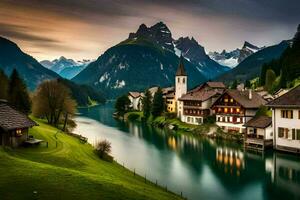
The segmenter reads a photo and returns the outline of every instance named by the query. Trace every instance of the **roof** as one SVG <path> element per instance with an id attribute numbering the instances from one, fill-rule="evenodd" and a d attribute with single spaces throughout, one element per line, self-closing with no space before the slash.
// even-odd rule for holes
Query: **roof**
<path id="1" fill-rule="evenodd" d="M 247 127 L 261 128 L 265 128 L 271 125 L 272 122 L 272 118 L 267 116 L 257 116 L 259 117 L 255 117 L 248 121 L 244 126 Z"/>
<path id="2" fill-rule="evenodd" d="M 245 108 L 258 108 L 262 105 L 264 105 L 268 102 L 262 98 L 262 97 L 255 92 L 251 90 L 252 96 L 251 100 L 249 97 L 250 90 L 246 90 L 242 91 L 236 90 L 230 89 L 232 90 L 228 90 L 221 95 L 222 96 L 227 93 L 230 96 L 236 101 L 240 104 Z"/>
<path id="3" fill-rule="evenodd" d="M 164 97 L 169 98 L 174 98 L 175 96 L 175 92 L 171 92 L 173 93 L 169 93 Z"/>
<path id="4" fill-rule="evenodd" d="M 181 54 L 179 65 L 176 72 L 176 76 L 187 76 L 187 75 L 185 71 L 184 64 L 184 60 L 182 55 Z"/>
<path id="5" fill-rule="evenodd" d="M 216 95 L 217 93 L 218 95 L 218 92 L 213 90 L 205 90 L 204 89 L 197 91 L 193 92 L 193 91 L 188 93 L 184 95 L 180 98 L 178 99 L 181 100 L 191 100 L 204 101 Z"/>
<path id="6" fill-rule="evenodd" d="M 296 107 L 296 108 L 300 107 L 300 85 L 292 89 L 288 92 L 277 98 L 267 104 L 267 106 L 272 107 Z"/>
<path id="7" fill-rule="evenodd" d="M 6 131 L 12 130 L 20 128 L 27 128 L 38 125 L 34 122 L 34 121 L 30 119 L 24 114 L 16 110 L 11 107 L 6 103 L 2 102 L 0 102 L 0 127 Z"/>
<path id="8" fill-rule="evenodd" d="M 162 90 L 163 94 L 167 94 L 175 91 L 175 87 L 173 85 L 172 87 L 162 88 Z"/>
<path id="9" fill-rule="evenodd" d="M 141 96 L 141 93 L 139 92 L 129 92 L 128 94 L 134 98 L 137 98 Z"/>
<path id="10" fill-rule="evenodd" d="M 206 82 L 207 85 L 212 88 L 226 88 L 225 84 L 222 82 Z"/>

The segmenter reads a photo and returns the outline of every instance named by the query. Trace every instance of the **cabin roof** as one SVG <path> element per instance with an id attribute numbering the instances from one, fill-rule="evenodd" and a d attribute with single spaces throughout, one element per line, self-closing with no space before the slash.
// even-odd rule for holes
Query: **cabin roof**
<path id="1" fill-rule="evenodd" d="M 236 101 L 240 104 L 245 108 L 258 108 L 262 105 L 264 105 L 268 102 L 267 101 L 263 99 L 260 95 L 253 91 L 251 91 L 252 95 L 252 97 L 250 100 L 249 95 L 250 91 L 248 90 L 241 91 L 233 89 L 230 89 L 223 93 L 219 98 L 221 98 L 224 94 L 228 94 L 230 96 Z M 214 106 L 217 102 L 219 101 L 215 101 Z"/>
<path id="2" fill-rule="evenodd" d="M 14 109 L 6 103 L 2 101 L 0 101 L 0 127 L 6 131 L 8 131 L 21 128 L 27 128 L 32 127 L 37 125 L 34 121 L 29 118 L 24 114 Z"/>
<path id="3" fill-rule="evenodd" d="M 288 92 L 277 98 L 267 104 L 267 106 L 272 107 L 300 107 L 300 85 L 299 85 Z"/>
<path id="4" fill-rule="evenodd" d="M 257 116 L 259 117 L 255 117 L 248 121 L 244 126 L 247 127 L 261 128 L 265 128 L 271 125 L 272 122 L 272 118 L 267 116 Z"/>
<path id="5" fill-rule="evenodd" d="M 134 98 L 137 98 L 141 96 L 141 93 L 139 92 L 129 92 L 128 94 Z"/>

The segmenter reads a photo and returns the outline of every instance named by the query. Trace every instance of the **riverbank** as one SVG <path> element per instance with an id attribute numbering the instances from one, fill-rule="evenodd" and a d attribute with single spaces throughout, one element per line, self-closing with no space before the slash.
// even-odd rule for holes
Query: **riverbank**
<path id="1" fill-rule="evenodd" d="M 164 116 L 161 116 L 154 118 L 151 115 L 146 121 L 143 117 L 143 113 L 139 111 L 135 111 L 133 112 L 129 112 L 124 115 L 124 120 L 136 121 L 141 122 L 145 122 L 152 125 L 156 127 L 167 129 L 173 131 L 175 131 L 181 134 L 191 134 L 199 136 L 206 136 L 212 138 L 227 140 L 232 140 L 241 143 L 243 142 L 243 135 L 239 133 L 227 133 L 217 126 L 216 126 L 214 122 L 210 122 L 210 123 L 207 122 L 200 125 L 194 125 L 185 123 L 181 121 L 177 118 L 173 116 L 171 118 L 168 114 Z"/>
<path id="2" fill-rule="evenodd" d="M 114 162 L 112 163 L 104 161 L 98 158 L 90 144 L 82 144 L 79 139 L 66 134 L 38 119 L 33 119 L 40 125 L 29 130 L 29 134 L 37 138 L 48 142 L 48 146 L 44 143 L 36 147 L 11 149 L 0 147 L 0 195 L 6 199 L 100 199 L 181 199 L 178 196 L 170 192 L 147 181 L 142 177 L 135 175 L 130 171 Z"/>

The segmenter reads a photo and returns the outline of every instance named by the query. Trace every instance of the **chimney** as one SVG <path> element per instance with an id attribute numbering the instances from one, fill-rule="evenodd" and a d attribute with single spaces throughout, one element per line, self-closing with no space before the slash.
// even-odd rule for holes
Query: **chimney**
<path id="1" fill-rule="evenodd" d="M 252 97 L 252 89 L 249 89 L 249 98 L 251 101 Z"/>

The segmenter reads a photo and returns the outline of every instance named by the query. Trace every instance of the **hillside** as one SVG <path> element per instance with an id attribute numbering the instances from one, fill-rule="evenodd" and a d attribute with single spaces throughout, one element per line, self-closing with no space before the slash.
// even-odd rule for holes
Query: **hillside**
<path id="1" fill-rule="evenodd" d="M 54 79 L 59 77 L 59 75 L 52 71 L 42 66 L 39 62 L 29 55 L 23 52 L 16 44 L 9 40 L 2 37 L 0 37 L 0 68 L 8 75 L 10 75 L 14 68 L 17 70 L 24 80 L 26 84 L 30 90 L 34 90 L 38 84 L 45 80 L 50 79 Z"/>
<path id="2" fill-rule="evenodd" d="M 261 68 L 263 64 L 269 62 L 274 59 L 279 58 L 287 47 L 289 46 L 289 42 L 287 41 L 282 41 L 282 42 L 276 45 L 270 46 L 263 49 L 254 53 L 245 59 L 233 69 L 225 73 L 217 78 L 217 80 L 227 83 L 234 82 L 232 81 L 237 80 L 243 82 L 247 80 L 260 76 Z"/>
<path id="3" fill-rule="evenodd" d="M 100 160 L 93 151 L 91 145 L 79 143 L 79 140 L 63 133 L 39 120 L 35 120 L 41 125 L 30 130 L 30 134 L 49 142 L 48 148 L 43 144 L 37 147 L 31 148 L 5 149 L 0 147 L 0 195 L 6 199 L 44 199 L 46 200 L 59 199 L 129 199 L 134 200 L 147 199 L 159 199 L 163 200 L 172 199 L 180 199 L 179 197 L 169 192 L 148 182 L 146 184 L 142 177 L 134 176 L 132 172 L 115 163 L 111 163 Z"/>
<path id="4" fill-rule="evenodd" d="M 90 85 L 98 89 L 102 89 L 109 97 L 114 97 L 132 90 L 144 90 L 148 87 L 155 85 L 159 85 L 163 87 L 173 85 L 175 74 L 179 61 L 180 55 L 183 55 L 189 79 L 189 88 L 215 76 L 223 73 L 230 68 L 222 66 L 208 57 L 203 48 L 195 39 L 186 37 L 176 40 L 172 38 L 172 33 L 164 23 L 160 22 L 150 27 L 142 24 L 135 33 L 130 33 L 128 38 L 122 42 L 109 49 L 94 62 L 89 65 L 76 76 L 72 79 L 76 82 Z"/>

